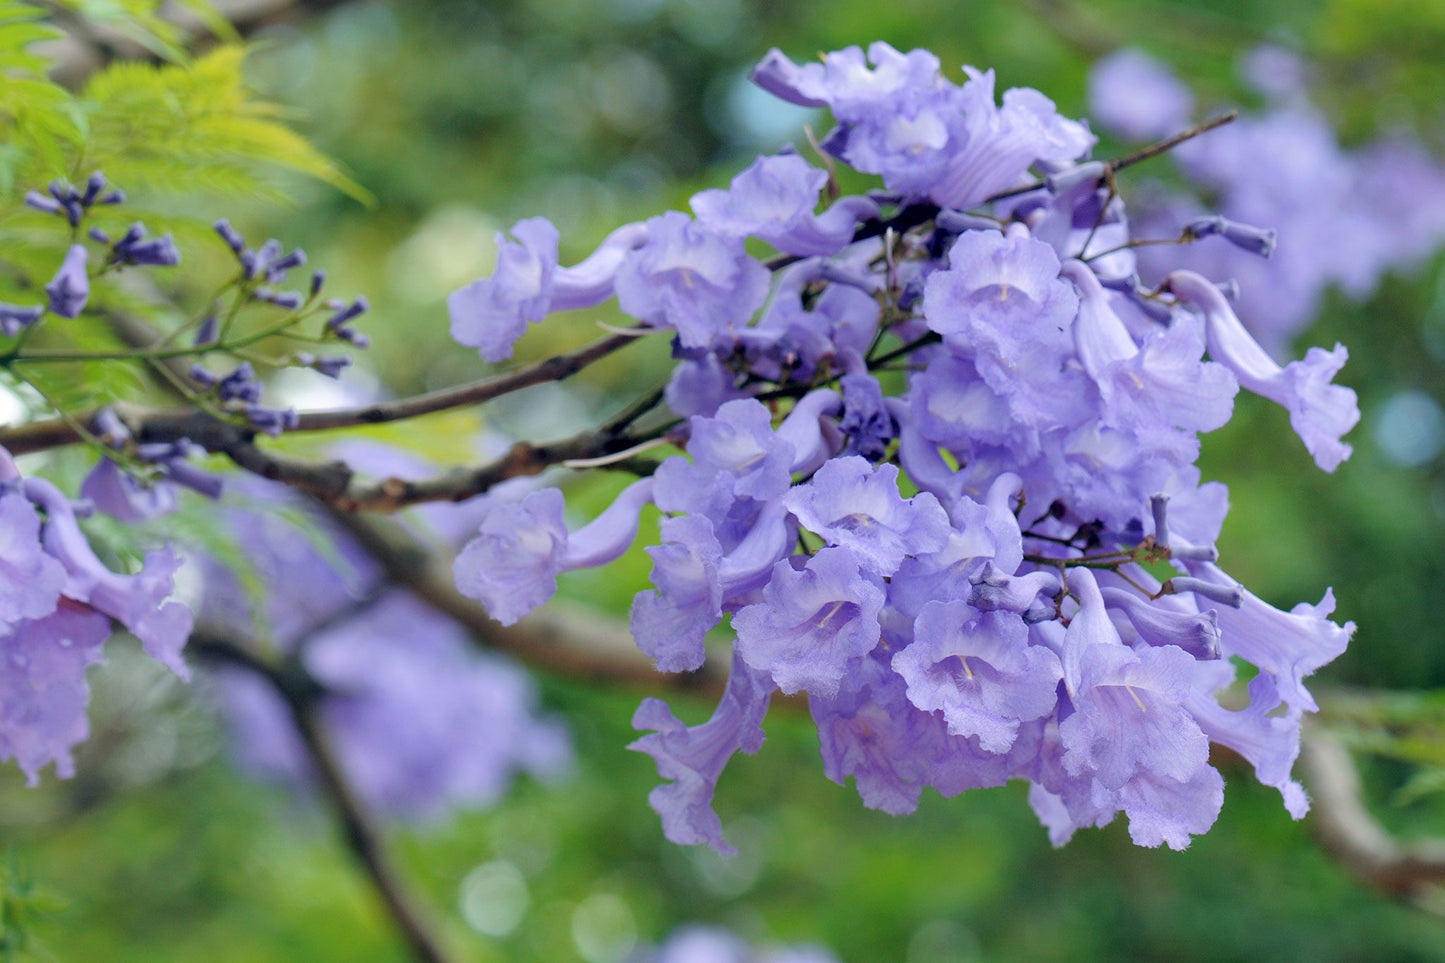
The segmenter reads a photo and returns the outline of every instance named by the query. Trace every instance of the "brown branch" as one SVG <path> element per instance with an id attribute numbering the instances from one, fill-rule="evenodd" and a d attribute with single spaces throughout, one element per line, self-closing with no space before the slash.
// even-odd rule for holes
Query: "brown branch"
<path id="1" fill-rule="evenodd" d="M 502 457 L 485 465 L 454 468 L 423 480 L 409 480 L 394 476 L 373 482 L 361 481 L 344 461 L 310 462 L 262 450 L 248 440 L 238 439 L 211 449 L 224 452 L 241 468 L 301 491 L 335 509 L 348 512 L 394 512 L 409 505 L 441 501 L 461 501 L 483 493 L 505 479 L 538 474 L 551 466 L 574 460 L 597 459 L 627 451 L 639 443 L 663 437 L 667 426 L 639 435 L 626 434 L 627 429 L 662 400 L 661 388 L 642 396 L 599 427 L 553 443 L 517 442 Z M 613 467 L 639 474 L 649 473 L 651 465 L 634 458 L 627 458 Z"/>
<path id="2" fill-rule="evenodd" d="M 484 465 L 455 468 L 418 481 L 393 476 L 376 481 L 363 481 L 344 461 L 312 462 L 265 451 L 248 441 L 213 447 L 201 441 L 208 449 L 226 454 L 240 467 L 259 476 L 285 484 L 339 510 L 350 512 L 393 512 L 410 505 L 431 502 L 457 502 L 482 494 L 501 481 L 516 477 L 534 475 L 564 461 L 602 457 L 630 448 L 640 440 L 600 430 L 586 431 L 557 442 L 545 444 L 515 443 L 503 457 Z"/>
<path id="3" fill-rule="evenodd" d="M 371 879 L 389 914 L 418 959 L 432 963 L 446 963 L 450 958 L 406 892 L 381 843 L 380 836 L 348 783 L 311 705 L 291 700 L 288 705 L 327 795 L 341 820 L 347 845 Z"/>
<path id="4" fill-rule="evenodd" d="M 191 637 L 190 648 L 202 656 L 246 668 L 268 682 L 285 703 L 310 758 L 322 790 L 336 812 L 342 826 L 345 843 L 366 874 L 395 925 L 417 959 L 431 963 L 447 963 L 451 959 L 407 891 L 382 844 L 381 835 L 345 777 L 316 712 L 319 686 L 295 659 L 277 666 L 255 655 L 244 646 L 220 634 L 197 631 Z"/>
<path id="5" fill-rule="evenodd" d="M 510 628 L 492 621 L 477 603 L 456 590 L 451 571 L 453 556 L 423 544 L 393 521 L 366 520 L 344 512 L 325 492 L 309 491 L 308 484 L 346 494 L 352 472 L 344 463 L 310 464 L 266 453 L 235 435 L 233 458 L 255 460 L 251 468 L 268 477 L 272 471 L 297 473 L 288 481 L 334 509 L 331 515 L 380 566 L 388 582 L 406 588 L 469 631 L 472 639 L 485 647 L 507 653 L 534 667 L 594 681 L 617 682 L 721 693 L 726 683 L 725 673 L 710 664 L 691 674 L 659 674 L 632 642 L 629 632 L 589 613 L 570 612 L 555 603 Z M 552 446 L 519 445 L 492 466 L 460 472 L 459 478 L 483 488 L 512 475 L 505 472 L 532 473 L 566 458 L 596 456 L 598 447 L 627 446 L 624 441 L 588 441 L 620 434 L 660 401 L 664 390 L 658 387 L 629 405 L 597 430 Z M 130 345 L 147 346 L 159 336 L 143 321 L 113 317 L 113 330 Z M 379 499 L 406 496 L 410 483 L 391 478 L 374 486 Z M 255 671 L 269 671 L 268 665 L 237 646 L 231 656 L 242 659 Z M 210 418 L 206 428 L 224 436 L 237 428 Z M 354 615 L 365 603 L 360 603 L 336 618 Z M 354 489 L 349 497 L 358 498 L 363 492 Z M 438 492 L 446 486 L 434 481 Z"/>
<path id="6" fill-rule="evenodd" d="M 408 505 L 436 501 L 459 501 L 476 496 L 508 478 L 536 474 L 563 461 L 603 457 L 623 451 L 648 437 L 627 436 L 626 429 L 663 399 L 661 388 L 640 397 L 603 426 L 550 444 L 517 443 L 503 457 L 485 465 L 456 468 L 421 481 L 391 477 L 373 482 L 363 481 L 344 461 L 309 461 L 260 448 L 255 431 L 198 410 L 148 410 L 120 404 L 113 407 L 139 442 L 168 442 L 186 438 L 210 452 L 226 455 L 240 468 L 303 492 L 334 508 L 349 511 L 394 512 Z M 531 386 L 568 377 L 638 339 L 631 335 L 613 334 L 574 350 L 487 379 L 395 401 L 301 415 L 298 431 L 321 431 L 391 422 L 483 402 Z M 58 419 L 28 424 L 0 434 L 0 442 L 14 455 L 80 441 L 72 421 Z M 126 343 L 143 348 L 155 343 L 160 335 L 143 321 L 112 315 L 111 327 Z M 185 366 L 175 358 L 152 362 L 171 378 L 186 381 Z M 94 414 L 76 416 L 83 424 Z"/>
<path id="7" fill-rule="evenodd" d="M 727 675 L 711 662 L 692 674 L 659 673 L 636 647 L 625 628 L 590 611 L 569 610 L 555 601 L 512 626 L 503 626 L 488 617 L 477 602 L 461 594 L 454 585 L 451 554 L 423 544 L 394 521 L 337 512 L 332 516 L 382 568 L 388 581 L 410 590 L 435 609 L 463 625 L 482 645 L 511 655 L 532 667 L 588 681 L 722 693 Z"/>
<path id="8" fill-rule="evenodd" d="M 1370 813 L 1363 799 L 1359 776 L 1348 749 L 1337 737 L 1315 726 L 1302 742 L 1302 761 L 1313 798 L 1314 830 L 1323 849 L 1357 877 L 1393 897 L 1407 900 L 1417 907 L 1439 913 L 1439 900 L 1430 900 L 1431 889 L 1445 883 L 1445 839 L 1426 839 L 1403 843 L 1388 833 Z"/>

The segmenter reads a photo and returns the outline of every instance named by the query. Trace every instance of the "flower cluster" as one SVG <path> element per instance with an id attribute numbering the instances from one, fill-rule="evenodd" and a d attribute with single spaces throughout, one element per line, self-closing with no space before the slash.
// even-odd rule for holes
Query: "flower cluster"
<path id="1" fill-rule="evenodd" d="M 1263 96 L 1266 106 L 1208 137 L 1183 145 L 1175 154 L 1181 172 L 1230 219 L 1266 225 L 1278 233 L 1278 250 L 1267 264 L 1232 246 L 1214 241 L 1176 248 L 1141 248 L 1141 274 L 1153 281 L 1180 267 L 1239 282 L 1239 307 L 1250 329 L 1272 355 L 1286 350 L 1293 336 L 1313 317 L 1327 288 L 1335 286 L 1357 300 L 1369 295 L 1387 271 L 1407 269 L 1436 249 L 1445 237 L 1445 168 L 1409 139 L 1394 136 L 1350 151 L 1340 146 L 1324 115 L 1308 101 L 1308 66 L 1281 48 L 1265 47 L 1250 52 L 1240 64 L 1246 81 Z M 1090 103 L 1094 118 L 1106 130 L 1130 139 L 1162 136 L 1189 124 L 1194 98 L 1165 67 L 1137 50 L 1122 50 L 1101 61 L 1091 77 Z M 1141 236 L 1171 237 L 1202 211 L 1198 198 L 1156 186 L 1147 190 L 1135 216 Z"/>
<path id="2" fill-rule="evenodd" d="M 270 327 L 267 333 L 284 334 L 294 339 L 300 337 L 292 328 L 305 318 L 315 314 L 329 314 L 318 336 L 304 339 L 318 343 L 345 342 L 359 349 L 369 346 L 369 338 L 352 327 L 353 320 L 368 310 L 367 299 L 358 296 L 349 303 L 337 298 L 320 299 L 326 276 L 321 269 L 312 270 L 305 291 L 275 289 L 286 280 L 288 273 L 307 264 L 306 252 L 297 249 L 285 253 L 280 242 L 273 237 L 254 250 L 246 245 L 244 238 L 223 217 L 212 227 L 233 253 L 241 269 L 238 299 L 232 317 L 243 303 L 254 302 L 286 311 L 282 321 Z M 189 378 L 218 409 L 240 416 L 254 429 L 273 436 L 297 426 L 295 409 L 281 409 L 262 404 L 263 385 L 250 361 L 243 360 L 224 375 L 217 375 L 199 361 L 190 366 Z M 352 362 L 348 355 L 318 356 L 306 350 L 293 353 L 290 362 L 334 379 Z M 193 339 L 198 350 L 219 346 L 223 325 L 215 314 L 208 315 L 197 327 Z"/>
<path id="3" fill-rule="evenodd" d="M 181 487 L 218 499 L 222 480 L 192 463 L 202 449 L 186 438 L 156 442 L 139 437 L 113 407 L 92 412 L 84 423 L 73 417 L 78 433 L 100 449 L 101 457 L 81 485 L 76 503 L 43 478 L 22 478 L 9 453 L 0 447 L 0 508 L 6 548 L 0 561 L 0 759 L 14 759 L 33 785 L 46 763 L 64 778 L 73 772 L 71 749 L 88 735 L 86 667 L 98 661 L 114 621 L 139 638 L 147 652 L 183 678 L 189 674 L 180 656 L 194 621 L 188 607 L 170 597 L 180 559 L 170 547 L 146 553 L 137 573 L 119 574 L 102 563 L 76 521 L 96 509 L 124 522 L 142 522 L 173 511 Z M 153 236 L 137 221 L 117 239 L 84 222 L 97 205 L 119 205 L 126 199 L 97 172 L 80 189 L 58 179 L 43 193 L 31 190 L 24 199 L 29 208 L 63 219 L 73 239 L 46 288 L 46 305 L 0 305 L 0 334 L 15 339 L 5 365 L 9 374 L 25 381 L 26 361 L 80 362 L 115 358 L 114 353 L 61 350 L 30 355 L 26 341 L 48 314 L 73 319 L 92 301 L 92 282 L 108 272 L 126 267 L 170 267 L 181 261 L 170 234 Z M 165 338 L 154 357 L 137 348 L 131 362 L 217 353 L 244 358 L 247 345 L 280 332 L 296 337 L 294 325 L 311 314 L 330 313 L 316 342 L 344 341 L 363 348 L 367 339 L 350 325 L 367 307 L 364 299 L 347 302 L 319 299 L 325 275 L 314 271 L 306 294 L 271 289 L 307 259 L 302 251 L 286 252 L 272 239 L 253 252 L 224 219 L 215 230 L 235 254 L 242 271 L 230 284 L 236 299 L 224 322 L 216 310 L 195 322 L 191 350 L 169 344 L 189 325 Z M 263 385 L 249 360 L 241 360 L 225 375 L 212 374 L 198 359 L 183 386 L 191 400 L 254 431 L 275 434 L 296 424 L 296 412 L 262 404 Z M 237 335 L 226 330 L 252 301 L 287 310 L 282 321 Z M 335 378 L 349 358 L 297 353 L 294 362 Z M 92 258 L 94 244 L 105 249 Z"/>
<path id="4" fill-rule="evenodd" d="M 832 160 L 881 177 L 882 190 L 817 206 L 830 176 L 791 151 L 759 158 L 724 189 L 694 195 L 690 207 L 618 229 L 578 267 L 558 265 L 556 231 L 541 218 L 520 222 L 500 245 L 496 273 L 452 295 L 452 333 L 491 361 L 509 356 L 515 339 L 551 311 L 609 299 L 644 326 L 671 332 L 678 364 L 665 397 L 685 422 L 685 454 L 667 458 L 593 522 L 570 531 L 558 490 L 483 499 L 478 532 L 456 560 L 457 586 L 505 623 L 517 620 L 552 596 L 559 573 L 613 560 L 631 543 L 644 504 L 664 513 L 650 581 L 631 607 L 635 642 L 664 673 L 698 669 L 708 657 L 704 639 L 726 620 L 731 626 L 730 681 L 711 720 L 688 728 L 658 699 L 644 699 L 633 721 L 665 782 L 650 795 L 670 840 L 727 848 L 711 795 L 732 754 L 758 750 L 771 693 L 805 694 L 818 730 L 825 775 L 842 784 L 850 775 L 865 804 L 896 814 L 913 810 L 924 786 L 946 795 L 1021 778 L 1054 842 L 1125 813 L 1137 844 L 1181 848 L 1216 819 L 1223 779 L 1207 760 L 1211 741 L 1239 751 L 1299 818 L 1308 804 L 1291 773 L 1303 714 L 1316 708 L 1303 680 L 1342 651 L 1354 626 L 1331 623 L 1332 599 L 1282 612 L 1243 589 L 1214 563 L 1227 494 L 1195 468 L 1200 435 L 1227 422 L 1240 387 L 1280 404 L 1316 464 L 1329 472 L 1350 454 L 1341 437 L 1359 419 L 1353 392 L 1332 383 L 1346 356 L 1340 345 L 1281 366 L 1249 335 L 1220 286 L 1194 270 L 1169 270 L 1155 289 L 1140 285 L 1129 220 L 1108 165 L 1088 158 L 1094 137 L 1035 90 L 1011 89 L 996 104 L 992 74 L 969 70 L 961 86 L 946 78 L 931 54 L 875 44 L 800 66 L 775 50 L 753 71 L 756 83 L 790 103 L 830 109 L 838 123 L 820 143 Z M 1213 220 L 1196 226 L 1267 254 L 1260 232 Z M 1242 665 L 1253 675 L 1243 709 L 1220 702 Z M 752 237 L 780 253 L 763 263 L 743 246 Z"/>
<path id="5" fill-rule="evenodd" d="M 60 777 L 73 774 L 72 748 L 88 736 L 86 667 L 100 660 L 102 646 L 111 633 L 112 618 L 139 639 L 147 653 L 184 679 L 189 673 L 180 656 L 193 624 L 189 608 L 169 598 L 179 560 L 170 547 L 148 552 L 138 573 L 120 574 L 101 563 L 76 520 L 91 509 L 89 502 L 73 503 L 51 483 L 41 478 L 22 478 L 9 454 L 0 448 L 0 523 L 5 534 L 5 550 L 0 561 L 0 759 L 14 759 L 33 786 L 43 766 L 53 764 Z"/>
<path id="6" fill-rule="evenodd" d="M 20 306 L 0 304 L 0 333 L 12 338 L 38 321 L 46 311 L 63 318 L 76 318 L 85 307 L 90 297 L 89 250 L 84 242 L 76 238 L 69 246 L 56 273 L 45 286 L 47 305 Z M 94 172 L 81 189 L 61 180 L 52 181 L 45 193 L 30 190 L 25 196 L 26 205 L 37 211 L 55 215 L 66 222 L 74 236 L 92 207 L 122 204 L 126 198 L 120 190 L 106 190 L 107 181 L 102 173 Z M 150 238 L 144 225 L 137 222 L 117 241 L 97 227 L 87 230 L 87 239 L 108 249 L 104 257 L 104 266 L 176 266 L 181 260 L 170 234 Z"/>

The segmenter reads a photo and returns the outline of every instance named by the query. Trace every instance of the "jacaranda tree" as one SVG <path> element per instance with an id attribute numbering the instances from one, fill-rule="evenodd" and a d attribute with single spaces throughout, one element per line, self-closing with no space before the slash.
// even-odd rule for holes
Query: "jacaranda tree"
<path id="1" fill-rule="evenodd" d="M 1188 90 L 1148 56 L 1128 50 L 1101 63 L 1091 93 L 1095 124 L 1136 147 L 1103 157 L 1094 128 L 1030 87 L 998 91 L 994 73 L 873 41 L 802 62 L 761 48 L 750 81 L 777 101 L 814 111 L 820 136 L 769 151 L 676 209 L 617 227 L 575 264 L 551 220 L 528 216 L 497 237 L 494 269 L 451 294 L 446 317 L 417 318 L 477 353 L 473 378 L 395 397 L 352 372 L 371 347 L 366 293 L 338 290 L 301 249 L 167 209 L 167 197 L 198 188 L 236 197 L 268 191 L 265 167 L 290 168 L 364 200 L 366 191 L 299 137 L 241 81 L 244 45 L 208 6 L 209 28 L 231 42 L 192 58 L 182 31 L 138 4 L 118 22 L 168 63 L 114 62 L 75 88 L 49 78 L 52 10 L 0 4 L 0 367 L 16 414 L 0 438 L 0 754 L 33 784 L 77 775 L 73 752 L 88 739 L 90 683 L 120 633 L 220 707 L 242 771 L 322 793 L 405 942 L 422 959 L 454 957 L 388 857 L 376 819 L 428 822 L 503 799 L 517 774 L 562 778 L 577 750 L 523 665 L 589 681 L 708 692 L 717 709 L 689 726 L 658 696 L 643 696 L 630 721 L 659 778 L 647 799 L 671 843 L 733 851 L 713 796 L 731 759 L 762 750 L 769 712 L 811 716 L 826 779 L 853 786 L 865 806 L 903 817 L 930 787 L 945 797 L 1017 781 L 1054 846 L 1122 816 L 1134 844 L 1182 850 L 1213 826 L 1225 801 L 1220 759 L 1275 791 L 1294 820 L 1312 808 L 1296 765 L 1316 702 L 1309 676 L 1344 653 L 1357 626 L 1335 618 L 1331 588 L 1283 609 L 1254 594 L 1216 547 L 1229 506 L 1225 486 L 1199 469 L 1200 437 L 1228 424 L 1243 393 L 1270 401 L 1322 473 L 1345 463 L 1360 414 L 1342 343 L 1286 352 L 1330 285 L 1364 297 L 1387 271 L 1418 264 L 1445 236 L 1445 170 L 1403 136 L 1346 150 L 1308 101 L 1302 63 L 1275 49 L 1249 60 L 1264 109 L 1196 116 Z M 455 430 L 435 415 L 469 411 L 572 375 L 643 342 L 666 343 L 671 367 L 562 439 Z M 620 559 L 641 539 L 650 581 L 615 586 L 632 597 L 628 625 L 547 616 L 560 580 Z M 847 947 L 754 949 L 723 930 L 690 929 L 636 959 L 851 959 Z M 626 320 L 535 363 L 510 360 L 555 313 L 597 308 Z M 596 474 L 627 479 L 598 511 L 576 512 L 568 500 Z M 1442 872 L 1438 859 L 1391 862 L 1402 892 Z M 296 406 L 287 391 L 331 380 L 333 405 Z M 416 422 L 417 445 L 357 430 Z M 460 453 L 442 470 L 424 456 L 427 445 Z M 1173 163 L 1169 186 L 1135 183 Z"/>

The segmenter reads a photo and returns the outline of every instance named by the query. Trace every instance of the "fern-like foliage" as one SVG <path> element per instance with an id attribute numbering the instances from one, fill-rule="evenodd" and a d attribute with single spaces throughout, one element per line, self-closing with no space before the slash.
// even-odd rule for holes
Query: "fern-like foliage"
<path id="1" fill-rule="evenodd" d="M 83 139 L 73 99 L 68 91 L 46 78 L 47 59 L 31 50 L 35 43 L 60 37 L 60 32 L 43 21 L 45 11 L 30 3 L 0 0 L 0 200 L 14 202 L 34 178 L 49 170 L 49 177 L 64 172 Z"/>
<path id="2" fill-rule="evenodd" d="M 0 337 L 0 351 L 65 354 L 40 365 L 9 355 L 1 382 L 14 383 L 35 414 L 78 413 L 116 400 L 143 398 L 150 369 L 138 359 L 113 357 L 127 347 L 110 328 L 116 316 L 143 320 L 165 334 L 194 316 L 169 299 L 188 285 L 171 286 L 168 267 L 154 273 L 106 268 L 107 244 L 139 219 L 155 234 L 171 232 L 184 251 L 205 235 L 209 244 L 219 244 L 207 226 L 217 215 L 237 216 L 243 203 L 261 199 L 286 201 L 285 180 L 275 175 L 288 171 L 316 178 L 366 202 L 370 195 L 288 125 L 284 109 L 258 96 L 244 81 L 245 47 L 232 41 L 193 59 L 184 47 L 186 32 L 158 14 L 162 0 L 54 0 L 44 5 L 21 0 L 0 0 L 0 302 L 21 306 L 44 306 L 44 288 L 70 244 L 81 243 L 89 250 L 90 291 L 84 314 L 77 318 L 45 317 L 20 338 Z M 128 39 L 159 61 L 115 61 L 95 73 L 78 93 L 47 77 L 49 49 L 38 44 L 65 36 L 57 24 L 78 35 Z M 62 218 L 27 207 L 22 196 L 60 178 L 80 186 L 96 170 L 130 199 L 122 205 L 93 205 L 79 231 L 69 229 Z M 234 31 L 206 0 L 180 0 L 216 37 L 234 40 Z M 202 203 L 198 220 L 175 215 L 183 195 Z M 216 281 L 189 279 L 188 286 L 210 288 Z"/>
<path id="3" fill-rule="evenodd" d="M 226 44 L 187 64 L 116 63 L 94 77 L 79 98 L 86 119 L 87 135 L 74 172 L 78 176 L 91 169 L 104 169 L 112 182 L 139 189 L 203 190 L 231 196 L 256 195 L 282 199 L 265 175 L 266 169 L 289 169 L 317 178 L 359 199 L 368 199 L 367 192 L 283 122 L 283 109 L 254 97 L 243 80 L 244 46 Z"/>

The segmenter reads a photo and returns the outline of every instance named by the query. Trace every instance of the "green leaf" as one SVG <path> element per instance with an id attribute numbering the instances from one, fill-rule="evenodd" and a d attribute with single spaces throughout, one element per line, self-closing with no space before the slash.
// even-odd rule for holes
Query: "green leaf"
<path id="1" fill-rule="evenodd" d="M 110 361 L 89 361 L 85 362 L 26 366 L 24 374 L 27 381 L 45 396 L 48 402 L 60 410 L 72 413 L 132 398 L 145 389 L 145 385 L 135 365 Z"/>
<path id="2" fill-rule="evenodd" d="M 1434 795 L 1445 793 L 1445 767 L 1428 767 L 1415 772 L 1394 794 L 1392 800 L 1395 805 L 1402 807 Z"/>
<path id="3" fill-rule="evenodd" d="M 38 177 L 48 177 L 63 170 L 81 136 L 70 93 L 44 76 L 49 60 L 30 49 L 33 44 L 61 36 L 59 31 L 39 20 L 45 12 L 29 3 L 0 3 L 0 197 L 13 197 Z"/>
<path id="4" fill-rule="evenodd" d="M 276 198 L 277 190 L 257 173 L 267 167 L 299 172 L 333 186 L 368 204 L 372 197 L 336 165 L 283 123 L 280 107 L 255 98 L 242 79 L 245 49 L 237 45 L 221 46 L 188 65 L 114 64 L 92 78 L 81 99 L 92 125 L 76 173 L 103 168 L 112 181 L 129 187 L 163 189 L 169 192 L 203 189 Z"/>

